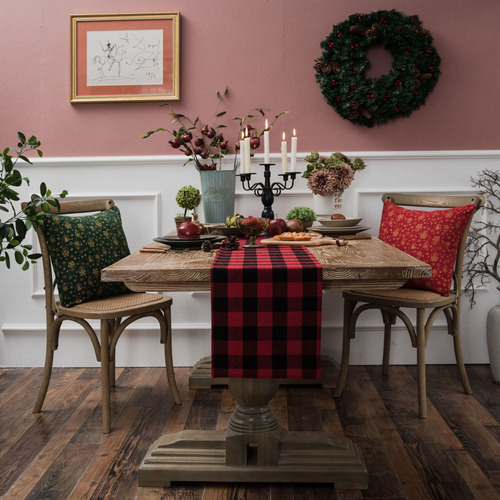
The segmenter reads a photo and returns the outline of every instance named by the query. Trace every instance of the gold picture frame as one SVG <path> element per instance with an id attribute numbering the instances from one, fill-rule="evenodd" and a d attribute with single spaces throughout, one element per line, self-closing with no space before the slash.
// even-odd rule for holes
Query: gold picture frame
<path id="1" fill-rule="evenodd" d="M 180 101 L 180 12 L 167 13 L 70 15 L 71 55 L 70 102 L 75 103 L 164 101 Z"/>

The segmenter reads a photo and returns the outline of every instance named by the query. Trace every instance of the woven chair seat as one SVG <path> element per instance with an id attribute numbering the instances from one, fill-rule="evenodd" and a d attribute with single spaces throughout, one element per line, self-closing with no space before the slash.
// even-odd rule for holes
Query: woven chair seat
<path id="1" fill-rule="evenodd" d="M 387 301 L 394 305 L 398 305 L 401 307 L 426 307 L 442 305 L 454 302 L 456 295 L 452 290 L 447 298 L 435 292 L 426 290 L 407 288 L 401 288 L 392 290 L 378 289 L 354 291 L 348 291 L 344 292 L 344 297 L 348 297 L 353 300 L 365 301 L 369 302 L 376 301 L 380 303 Z"/>
<path id="2" fill-rule="evenodd" d="M 119 309 L 129 308 L 161 300 L 163 296 L 159 294 L 137 293 L 132 293 L 90 301 L 75 306 L 70 309 L 76 309 L 108 311 Z"/>

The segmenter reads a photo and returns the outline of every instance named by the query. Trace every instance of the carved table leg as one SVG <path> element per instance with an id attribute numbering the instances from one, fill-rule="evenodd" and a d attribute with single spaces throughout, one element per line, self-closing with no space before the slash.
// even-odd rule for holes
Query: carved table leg
<path id="1" fill-rule="evenodd" d="M 228 423 L 228 429 L 226 433 L 226 464 L 243 466 L 250 465 L 278 465 L 279 459 L 279 423 L 271 409 L 269 403 L 278 390 L 278 383 L 271 379 L 229 379 L 229 389 L 238 404 Z"/>

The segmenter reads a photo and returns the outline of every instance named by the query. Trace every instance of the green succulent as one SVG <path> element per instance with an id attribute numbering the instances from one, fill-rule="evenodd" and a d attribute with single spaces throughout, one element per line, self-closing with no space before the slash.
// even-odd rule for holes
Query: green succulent
<path id="1" fill-rule="evenodd" d="M 292 208 L 289 212 L 286 217 L 288 220 L 295 219 L 306 221 L 312 221 L 316 220 L 316 215 L 313 209 L 306 207 L 299 206 Z"/>

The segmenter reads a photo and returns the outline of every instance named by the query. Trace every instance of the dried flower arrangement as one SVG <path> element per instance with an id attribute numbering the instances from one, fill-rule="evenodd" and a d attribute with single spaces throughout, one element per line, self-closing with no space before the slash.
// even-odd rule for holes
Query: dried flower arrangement
<path id="1" fill-rule="evenodd" d="M 308 188 L 315 194 L 324 196 L 338 191 L 340 195 L 349 187 L 354 179 L 355 173 L 366 168 L 366 164 L 361 158 L 357 157 L 353 160 L 350 159 L 345 155 L 339 152 L 335 152 L 329 157 L 321 155 L 317 152 L 311 152 L 305 159 L 308 163 L 307 168 L 303 175 L 307 180 Z"/>

